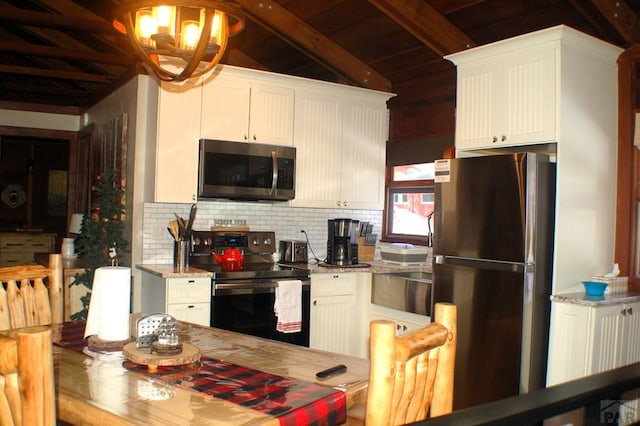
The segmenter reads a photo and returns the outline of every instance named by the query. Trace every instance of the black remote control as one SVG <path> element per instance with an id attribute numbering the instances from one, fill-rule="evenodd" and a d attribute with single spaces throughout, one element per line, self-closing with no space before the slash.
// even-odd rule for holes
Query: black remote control
<path id="1" fill-rule="evenodd" d="M 333 375 L 340 374 L 346 372 L 347 368 L 345 365 L 340 364 L 322 371 L 316 373 L 316 377 L 321 378 L 326 378 Z"/>

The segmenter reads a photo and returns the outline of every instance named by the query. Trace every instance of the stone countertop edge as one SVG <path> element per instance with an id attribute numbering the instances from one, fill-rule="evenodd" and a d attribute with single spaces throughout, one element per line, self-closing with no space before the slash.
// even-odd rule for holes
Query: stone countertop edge
<path id="1" fill-rule="evenodd" d="M 587 296 L 585 292 L 572 293 L 552 295 L 550 300 L 553 302 L 566 303 L 594 307 L 613 305 L 627 303 L 632 303 L 640 301 L 640 292 L 630 290 L 623 293 L 607 294 L 601 297 L 593 296 Z"/>
<path id="2" fill-rule="evenodd" d="M 311 273 L 341 273 L 360 272 L 383 273 L 408 272 L 422 272 L 431 273 L 432 269 L 431 264 L 402 265 L 378 261 L 366 261 L 360 263 L 364 266 L 356 267 L 343 267 L 335 265 L 326 267 L 315 264 L 289 264 L 289 266 L 304 268 L 309 269 Z M 179 271 L 170 264 L 139 264 L 135 267 L 142 271 L 164 278 L 170 278 L 207 277 L 213 277 L 212 272 L 192 267 L 187 268 L 183 271 Z"/>
<path id="3" fill-rule="evenodd" d="M 181 271 L 177 269 L 172 265 L 168 264 L 138 264 L 135 268 L 163 278 L 183 278 L 212 277 L 214 273 L 204 270 L 193 267 L 188 267 Z"/>
<path id="4" fill-rule="evenodd" d="M 359 262 L 358 266 L 351 266 L 353 267 L 335 265 L 321 266 L 318 264 L 311 264 L 305 265 L 310 271 L 312 273 L 339 273 L 360 272 L 383 273 L 408 272 L 424 272 L 431 273 L 432 269 L 431 264 L 415 264 L 405 265 L 390 263 L 376 260 L 374 261 L 363 261 Z"/>

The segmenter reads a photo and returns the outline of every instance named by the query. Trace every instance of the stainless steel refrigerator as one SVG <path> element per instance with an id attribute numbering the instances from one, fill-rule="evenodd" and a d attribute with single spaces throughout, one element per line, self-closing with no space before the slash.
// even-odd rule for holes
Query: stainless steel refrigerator
<path id="1" fill-rule="evenodd" d="M 555 164 L 544 154 L 518 153 L 514 154 L 445 160 L 436 163 L 433 284 L 434 302 L 443 301 L 455 303 L 458 308 L 458 337 L 454 389 L 454 410 L 508 397 L 543 387 L 545 383 L 553 254 L 555 179 Z"/>

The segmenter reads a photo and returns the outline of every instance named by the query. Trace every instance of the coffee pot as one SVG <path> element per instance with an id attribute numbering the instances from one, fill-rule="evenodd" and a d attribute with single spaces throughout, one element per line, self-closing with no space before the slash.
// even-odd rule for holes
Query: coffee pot
<path id="1" fill-rule="evenodd" d="M 223 256 L 217 254 L 216 252 L 212 252 L 212 256 L 213 256 L 217 263 L 221 265 L 223 271 L 239 271 L 243 269 L 244 261 L 244 256 L 242 251 L 238 249 L 234 248 L 227 248 L 222 255 Z"/>

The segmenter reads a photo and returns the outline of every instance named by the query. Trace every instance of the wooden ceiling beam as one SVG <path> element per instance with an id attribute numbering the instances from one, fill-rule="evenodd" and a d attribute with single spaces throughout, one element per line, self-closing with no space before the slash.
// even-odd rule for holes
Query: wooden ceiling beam
<path id="1" fill-rule="evenodd" d="M 85 73 L 81 72 L 65 71 L 21 66 L 17 66 L 0 64 L 0 74 L 13 74 L 34 76 L 70 80 L 76 80 L 106 84 L 113 82 L 113 77 L 105 75 Z"/>
<path id="2" fill-rule="evenodd" d="M 428 3 L 423 0 L 368 0 L 372 4 L 427 46 L 441 56 L 468 49 L 477 44 L 462 32 Z"/>
<path id="3" fill-rule="evenodd" d="M 223 62 L 232 65 L 247 68 L 260 70 L 267 71 L 271 71 L 271 70 L 245 53 L 238 49 L 234 48 L 228 48 L 228 53 L 226 53 L 226 60 Z"/>
<path id="4" fill-rule="evenodd" d="M 624 0 L 618 0 L 614 1 L 608 0 L 590 0 L 607 20 L 626 41 L 630 43 L 640 43 L 640 23 L 638 17 L 634 12 L 627 4 Z"/>
<path id="5" fill-rule="evenodd" d="M 126 65 L 130 65 L 135 59 L 133 56 L 95 52 L 82 50 L 75 50 L 51 46 L 39 45 L 28 43 L 12 41 L 4 41 L 0 40 L 0 51 L 10 52 L 22 55 L 28 55 L 46 57 L 61 58 L 102 63 Z"/>
<path id="6" fill-rule="evenodd" d="M 350 81 L 364 87 L 387 92 L 391 91 L 391 82 L 372 68 L 324 35 L 310 26 L 283 7 L 273 1 L 235 0 L 241 6 L 245 15 L 283 40 L 313 59 L 325 65 Z"/>
<path id="7" fill-rule="evenodd" d="M 22 9 L 0 6 L 0 21 L 9 22 L 13 24 L 24 25 L 33 25 L 41 27 L 48 27 L 62 29 L 69 29 L 85 31 L 96 33 L 115 33 L 115 30 L 109 22 L 103 19 L 99 19 L 85 16 L 67 16 L 53 13 L 29 11 Z"/>

